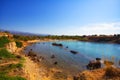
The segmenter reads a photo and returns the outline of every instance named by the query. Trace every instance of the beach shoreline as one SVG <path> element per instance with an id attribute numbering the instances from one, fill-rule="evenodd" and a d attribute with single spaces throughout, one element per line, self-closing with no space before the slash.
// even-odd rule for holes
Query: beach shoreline
<path id="1" fill-rule="evenodd" d="M 22 43 L 25 45 L 23 47 L 17 50 L 17 54 L 18 52 L 21 56 L 22 55 L 23 58 L 25 58 L 25 61 L 23 69 L 25 73 L 25 75 L 27 79 L 28 80 L 51 80 L 51 77 L 55 74 L 53 73 L 61 72 L 61 70 L 58 70 L 54 68 L 48 70 L 48 69 L 43 66 L 42 65 L 39 61 L 36 61 L 32 59 L 34 57 L 26 55 L 23 51 L 26 47 L 38 42 L 44 42 L 57 41 L 55 40 L 31 40 L 33 41 L 29 41 Z"/>
<path id="2" fill-rule="evenodd" d="M 62 41 L 60 40 L 53 40 L 49 39 L 51 40 L 33 40 L 22 43 L 25 45 L 20 49 L 22 50 L 19 50 L 20 54 L 22 54 L 25 59 L 26 60 L 24 64 L 25 66 L 24 65 L 24 70 L 25 74 L 29 75 L 28 76 L 27 79 L 30 80 L 54 80 L 55 77 L 58 76 L 56 77 L 61 79 L 59 80 L 73 80 L 73 75 L 67 74 L 69 73 L 64 73 L 64 71 L 58 68 L 53 67 L 49 69 L 43 65 L 40 61 L 36 61 L 40 58 L 37 56 L 37 59 L 33 59 L 33 57 L 31 56 L 29 56 L 24 53 L 24 49 L 29 46 L 35 43 L 44 42 L 51 42 Z M 64 40 L 67 41 L 72 41 L 70 40 Z M 33 66 L 30 66 L 31 65 Z"/>
<path id="3" fill-rule="evenodd" d="M 62 70 L 54 68 L 48 69 L 43 66 L 39 61 L 33 60 L 33 56 L 31 59 L 31 56 L 26 56 L 22 51 L 22 54 L 24 54 L 24 57 L 26 61 L 24 64 L 25 66 L 24 65 L 24 70 L 28 77 L 26 78 L 29 80 L 54 80 L 54 77 L 57 77 L 53 75 L 56 75 L 54 74 L 61 75 L 63 76 L 61 77 L 66 79 L 59 79 L 62 80 L 75 80 L 73 78 L 75 77 L 72 75 L 68 75 L 62 72 Z M 30 41 L 23 43 L 25 44 L 24 47 L 23 46 L 21 50 L 23 50 L 28 46 L 35 43 L 44 42 L 48 42 L 53 41 L 51 42 L 58 41 L 60 40 L 32 40 L 34 41 Z M 86 78 L 88 76 L 89 78 L 89 74 L 86 73 L 91 73 L 93 70 L 91 71 L 87 70 L 80 72 L 81 74 L 79 75 L 81 76 L 83 72 L 84 75 L 84 73 L 87 74 Z M 106 74 L 104 73 L 106 71 L 104 69 L 100 69 L 99 72 L 104 72 L 100 74 L 101 75 Z M 96 72 L 93 72 L 94 75 Z M 96 70 L 94 70 L 94 71 L 98 71 Z"/>
<path id="4" fill-rule="evenodd" d="M 42 79 L 43 78 L 43 76 L 41 76 L 41 74 L 39 73 L 40 71 L 39 68 L 40 68 L 40 64 L 36 63 L 33 60 L 31 60 L 31 58 L 29 56 L 26 56 L 23 50 L 28 46 L 34 43 L 36 43 L 36 42 L 41 42 L 40 40 L 38 41 L 38 40 L 32 40 L 32 41 L 23 42 L 23 47 L 17 49 L 16 53 L 20 55 L 25 59 L 25 61 L 23 64 L 25 66 L 23 68 L 24 73 L 26 74 L 24 75 L 27 80 L 44 80 Z M 43 42 L 43 41 L 42 42 Z"/>

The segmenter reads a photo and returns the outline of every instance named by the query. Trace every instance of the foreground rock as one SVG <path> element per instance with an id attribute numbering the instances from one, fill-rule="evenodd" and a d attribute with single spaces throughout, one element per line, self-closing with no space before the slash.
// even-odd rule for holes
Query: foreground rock
<path id="1" fill-rule="evenodd" d="M 101 68 L 101 58 L 96 58 L 96 60 L 90 61 L 86 67 L 87 67 L 87 69 L 91 70 Z"/>

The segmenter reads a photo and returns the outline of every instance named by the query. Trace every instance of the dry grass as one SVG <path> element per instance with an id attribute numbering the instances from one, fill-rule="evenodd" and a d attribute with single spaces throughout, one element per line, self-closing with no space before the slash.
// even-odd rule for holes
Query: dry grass
<path id="1" fill-rule="evenodd" d="M 109 68 L 106 68 L 105 77 L 112 78 L 118 78 L 119 77 L 120 79 L 120 69 L 115 68 L 111 67 L 107 67 Z"/>

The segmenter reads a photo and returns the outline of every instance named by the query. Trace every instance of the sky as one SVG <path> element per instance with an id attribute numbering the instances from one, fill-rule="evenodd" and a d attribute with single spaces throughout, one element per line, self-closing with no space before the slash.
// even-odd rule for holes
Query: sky
<path id="1" fill-rule="evenodd" d="M 10 30 L 14 31 L 18 31 L 34 33 L 46 34 L 61 35 L 83 35 L 102 34 L 120 34 L 120 0 L 0 0 L 0 29 Z"/>

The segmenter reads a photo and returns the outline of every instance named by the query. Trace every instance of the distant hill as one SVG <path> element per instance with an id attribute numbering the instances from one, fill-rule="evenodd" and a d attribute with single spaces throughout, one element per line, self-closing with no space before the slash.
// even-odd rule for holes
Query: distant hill
<path id="1" fill-rule="evenodd" d="M 40 34 L 27 32 L 15 31 L 6 30 L 0 29 L 1 32 L 5 32 L 3 31 L 10 32 L 12 34 L 18 35 L 29 36 L 48 36 L 50 34 Z"/>

